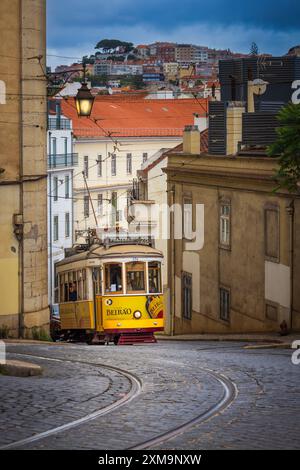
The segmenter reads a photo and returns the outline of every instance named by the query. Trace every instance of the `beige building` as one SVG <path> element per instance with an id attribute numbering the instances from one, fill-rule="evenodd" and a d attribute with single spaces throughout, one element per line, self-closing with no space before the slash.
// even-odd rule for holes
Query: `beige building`
<path id="1" fill-rule="evenodd" d="M 200 152 L 200 134 L 194 129 L 185 131 L 183 150 L 168 155 L 168 164 L 166 170 L 169 205 L 176 203 L 183 207 L 183 218 L 171 217 L 171 237 L 168 244 L 168 265 L 170 296 L 170 334 L 195 333 L 229 333 L 278 331 L 283 320 L 295 330 L 300 330 L 300 195 L 291 195 L 282 190 L 274 193 L 274 174 L 277 164 L 276 160 L 254 150 L 235 152 L 241 131 L 241 107 L 228 109 L 228 155 L 220 156 Z M 186 233 L 196 229 L 196 205 L 204 206 L 204 225 L 197 228 L 204 233 L 204 245 L 200 249 L 190 244 L 190 237 L 174 240 L 174 231 L 181 225 L 191 224 Z"/>
<path id="2" fill-rule="evenodd" d="M 0 198 L 1 202 L 0 217 L 1 236 L 0 255 L 0 336 L 10 335 L 27 337 L 31 335 L 32 327 L 48 329 L 49 317 L 47 287 L 47 215 L 46 184 L 47 180 L 46 161 L 46 84 L 38 60 L 30 58 L 41 56 L 42 67 L 45 67 L 45 0 L 1 0 L 0 5 L 0 143 Z"/>

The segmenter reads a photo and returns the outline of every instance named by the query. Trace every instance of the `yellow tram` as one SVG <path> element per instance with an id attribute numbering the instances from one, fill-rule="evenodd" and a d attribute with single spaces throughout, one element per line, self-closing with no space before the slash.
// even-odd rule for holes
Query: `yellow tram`
<path id="1" fill-rule="evenodd" d="M 112 340 L 115 344 L 129 344 L 145 342 L 156 342 L 153 332 L 164 331 L 164 299 L 162 289 L 161 269 L 163 260 L 163 256 L 161 252 L 147 245 L 133 244 L 94 245 L 85 251 L 66 258 L 57 264 L 61 329 L 65 336 L 94 343 L 107 343 Z"/>

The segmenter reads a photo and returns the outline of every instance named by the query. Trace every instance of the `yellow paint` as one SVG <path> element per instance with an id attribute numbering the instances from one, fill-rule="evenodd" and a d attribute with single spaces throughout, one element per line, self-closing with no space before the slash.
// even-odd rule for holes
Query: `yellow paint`
<path id="1" fill-rule="evenodd" d="M 18 259 L 16 256 L 15 259 L 3 258 L 5 259 L 0 259 L 0 300 L 1 298 L 0 307 L 0 315 L 17 314 L 19 310 L 18 287 Z"/>
<path id="2" fill-rule="evenodd" d="M 110 297 L 102 297 L 102 306 L 103 324 L 104 330 L 111 329 L 142 328 L 162 328 L 164 325 L 164 318 L 157 318 L 157 315 L 162 311 L 164 311 L 164 301 L 163 296 L 148 296 L 148 309 L 147 306 L 147 296 L 133 296 L 119 297 L 114 296 Z M 133 313 L 137 311 L 140 311 L 142 315 L 141 319 L 136 319 Z"/>
<path id="3" fill-rule="evenodd" d="M 92 301 L 84 301 L 82 302 L 72 302 L 60 304 L 61 327 L 63 330 L 74 329 L 95 329 L 94 310 L 94 305 Z"/>
<path id="4" fill-rule="evenodd" d="M 112 329 L 117 329 L 122 330 L 127 329 L 164 328 L 164 318 L 157 318 L 164 310 L 164 300 L 163 296 L 152 295 L 154 296 L 119 296 L 105 297 L 97 296 L 96 301 L 97 315 L 95 328 L 94 311 L 94 305 L 93 301 L 77 302 L 72 302 L 60 304 L 61 327 L 63 330 L 76 329 L 95 329 L 101 332 Z M 134 318 L 134 312 L 138 310 L 142 313 L 142 317 L 139 319 Z"/>

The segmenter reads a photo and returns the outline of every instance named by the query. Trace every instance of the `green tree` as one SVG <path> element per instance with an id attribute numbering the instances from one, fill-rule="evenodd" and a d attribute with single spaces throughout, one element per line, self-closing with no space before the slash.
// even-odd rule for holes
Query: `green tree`
<path id="1" fill-rule="evenodd" d="M 279 112 L 278 117 L 280 125 L 276 130 L 278 137 L 275 143 L 269 147 L 268 152 L 269 156 L 279 157 L 279 169 L 276 175 L 276 180 L 279 185 L 277 189 L 284 188 L 288 189 L 289 192 L 300 192 L 300 104 L 294 104 L 290 103 Z"/>
<path id="2" fill-rule="evenodd" d="M 257 44 L 254 42 L 253 41 L 251 45 L 250 54 L 253 56 L 257 56 L 259 54 L 259 50 Z"/>
<path id="3" fill-rule="evenodd" d="M 134 47 L 133 43 L 129 42 L 122 41 L 115 39 L 103 39 L 97 43 L 95 47 L 95 49 L 102 49 L 105 51 L 115 50 L 119 47 L 124 47 L 124 52 L 127 53 L 134 49 Z"/>

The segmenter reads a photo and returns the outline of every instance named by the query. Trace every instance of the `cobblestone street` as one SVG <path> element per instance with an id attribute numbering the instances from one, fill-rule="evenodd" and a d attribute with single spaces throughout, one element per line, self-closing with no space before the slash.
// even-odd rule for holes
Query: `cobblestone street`
<path id="1" fill-rule="evenodd" d="M 158 345 L 113 347 L 74 345 L 11 344 L 7 346 L 8 358 L 26 360 L 41 365 L 45 371 L 41 377 L 21 378 L 0 376 L 0 446 L 27 449 L 126 449 L 138 447 L 160 449 L 300 449 L 299 423 L 300 413 L 300 367 L 291 363 L 291 350 L 277 349 L 244 349 L 243 343 L 235 343 L 159 341 Z M 163 439 L 153 444 L 147 442 L 164 435 Z M 19 442 L 36 435 L 34 440 Z M 165 434 L 175 430 L 173 435 Z"/>

